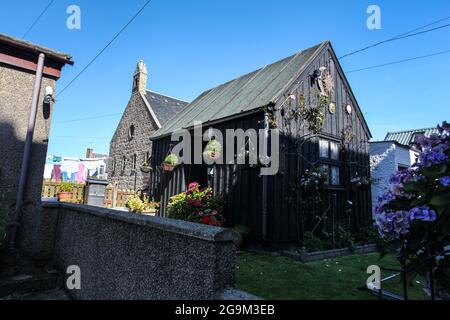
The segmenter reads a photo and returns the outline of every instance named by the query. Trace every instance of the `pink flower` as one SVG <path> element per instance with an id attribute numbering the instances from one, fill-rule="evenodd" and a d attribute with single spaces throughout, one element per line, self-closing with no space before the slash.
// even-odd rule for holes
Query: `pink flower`
<path id="1" fill-rule="evenodd" d="M 200 186 L 198 183 L 194 182 L 192 184 L 191 182 L 188 186 L 189 191 L 190 190 L 196 188 Z"/>

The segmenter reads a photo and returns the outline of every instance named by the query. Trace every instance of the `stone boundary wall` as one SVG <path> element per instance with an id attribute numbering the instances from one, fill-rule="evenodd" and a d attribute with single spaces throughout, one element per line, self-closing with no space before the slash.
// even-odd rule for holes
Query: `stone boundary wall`
<path id="1" fill-rule="evenodd" d="M 164 218 L 147 216 L 88 206 L 53 202 L 46 202 L 42 204 L 43 212 L 55 227 L 47 229 L 49 238 L 46 243 L 53 243 L 52 254 L 55 264 L 61 272 L 65 272 L 68 266 L 75 265 L 79 266 L 81 271 L 81 289 L 68 291 L 73 299 L 213 299 L 222 293 L 225 288 L 233 287 L 234 283 L 236 249 L 233 243 L 233 234 L 231 230 Z"/>

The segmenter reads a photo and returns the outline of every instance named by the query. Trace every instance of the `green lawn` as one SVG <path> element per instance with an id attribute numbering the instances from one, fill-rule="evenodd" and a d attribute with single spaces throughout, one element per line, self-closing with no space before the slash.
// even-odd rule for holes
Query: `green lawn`
<path id="1" fill-rule="evenodd" d="M 244 252 L 238 255 L 237 262 L 236 282 L 238 288 L 266 299 L 336 299 L 340 300 L 353 299 L 378 299 L 373 294 L 366 291 L 358 290 L 358 288 L 364 285 L 368 276 L 365 271 L 369 265 L 377 265 L 388 268 L 398 268 L 399 266 L 394 257 L 387 256 L 380 261 L 377 254 L 355 255 L 309 263 L 303 263 L 284 257 L 275 257 Z M 414 286 L 408 290 L 409 299 L 428 299 L 421 289 L 421 285 L 415 282 L 423 280 L 418 278 L 414 282 Z M 400 294 L 402 293 L 400 280 L 397 278 L 383 284 L 382 289 Z M 385 271 L 382 275 L 382 279 L 391 274 Z"/>

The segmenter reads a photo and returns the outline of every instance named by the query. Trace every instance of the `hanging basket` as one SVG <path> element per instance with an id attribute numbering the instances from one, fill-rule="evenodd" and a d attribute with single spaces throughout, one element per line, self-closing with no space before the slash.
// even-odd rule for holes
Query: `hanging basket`
<path id="1" fill-rule="evenodd" d="M 152 170 L 153 169 L 149 166 L 141 166 L 140 168 L 141 172 L 146 173 L 150 173 Z"/>
<path id="2" fill-rule="evenodd" d="M 351 180 L 352 188 L 356 191 L 366 191 L 370 190 L 371 186 L 371 180 L 363 177 L 361 178 L 355 178 Z"/>
<path id="3" fill-rule="evenodd" d="M 204 151 L 203 154 L 204 158 L 208 159 L 212 161 L 216 160 L 220 158 L 222 154 L 222 145 L 219 141 L 215 140 L 210 140 L 206 146 Z"/>
<path id="4" fill-rule="evenodd" d="M 209 159 L 210 161 L 214 161 L 220 158 L 222 154 L 219 150 L 219 152 L 213 151 L 205 151 L 203 154 L 205 158 L 205 159 Z"/>
<path id="5" fill-rule="evenodd" d="M 173 171 L 178 164 L 179 163 L 179 159 L 178 158 L 175 154 L 171 153 L 167 155 L 167 156 L 162 164 L 162 169 L 169 172 Z"/>
<path id="6" fill-rule="evenodd" d="M 176 165 L 169 164 L 165 163 L 163 163 L 162 166 L 162 168 L 164 171 L 171 172 L 176 168 Z"/>

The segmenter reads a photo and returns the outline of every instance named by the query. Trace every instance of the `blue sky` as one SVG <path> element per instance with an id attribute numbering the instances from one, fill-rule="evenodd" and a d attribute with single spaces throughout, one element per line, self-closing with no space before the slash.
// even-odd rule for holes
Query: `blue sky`
<path id="1" fill-rule="evenodd" d="M 205 90 L 327 39 L 331 41 L 338 56 L 432 22 L 450 15 L 450 0 L 417 1 L 397 0 L 343 0 L 339 1 L 267 0 L 153 0 L 141 15 L 77 81 L 59 97 L 55 106 L 48 153 L 69 156 L 84 156 L 86 147 L 93 147 L 98 153 L 108 153 L 110 140 L 130 96 L 132 77 L 136 62 L 142 58 L 146 63 L 149 71 L 148 89 L 190 101 Z M 348 78 L 375 139 L 383 139 L 387 131 L 433 126 L 444 120 L 450 120 L 450 54 L 447 54 L 371 70 L 348 74 Z M 146 0 L 113 1 L 99 0 L 56 0 L 26 38 L 30 41 L 72 54 L 76 63 L 74 67 L 65 67 L 57 88 L 63 88 L 137 11 Z M 450 49 L 450 27 L 433 32 L 393 42 L 342 60 L 343 70 L 350 70 Z M 0 32 L 21 37 L 50 0 L 2 0 L 0 15 Z M 66 8 L 72 4 L 80 5 L 82 16 L 82 30 L 66 29 Z M 366 26 L 366 8 L 373 3 L 381 7 L 382 30 L 369 30 Z M 78 121 L 73 120 L 108 115 L 97 119 Z M 449 19 L 432 27 L 450 23 Z"/>

